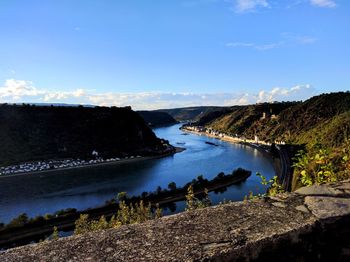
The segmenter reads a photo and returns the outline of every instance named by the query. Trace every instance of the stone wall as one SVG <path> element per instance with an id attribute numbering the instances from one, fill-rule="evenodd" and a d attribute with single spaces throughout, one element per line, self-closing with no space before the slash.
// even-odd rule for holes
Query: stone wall
<path id="1" fill-rule="evenodd" d="M 253 261 L 321 261 L 350 261 L 350 180 L 340 183 L 302 188 L 293 193 L 287 193 L 274 197 L 265 199 L 231 203 L 178 214 L 140 224 L 124 226 L 118 229 L 113 229 L 90 233 L 85 235 L 74 236 L 27 246 L 16 248 L 0 253 L 0 261 L 4 262 L 11 261 Z"/>

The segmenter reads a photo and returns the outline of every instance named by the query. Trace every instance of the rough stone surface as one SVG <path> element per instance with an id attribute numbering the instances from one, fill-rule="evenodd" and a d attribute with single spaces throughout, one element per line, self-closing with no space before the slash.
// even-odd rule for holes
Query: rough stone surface
<path id="1" fill-rule="evenodd" d="M 277 207 L 285 208 L 286 206 L 287 205 L 280 202 L 274 202 L 271 204 Z"/>
<path id="2" fill-rule="evenodd" d="M 298 205 L 300 206 L 296 206 L 295 209 L 302 212 L 309 213 L 310 212 L 308 208 L 307 210 L 307 207 L 304 205 Z"/>
<path id="3" fill-rule="evenodd" d="M 331 197 L 321 197 L 307 196 L 305 199 L 305 203 L 308 208 L 317 218 L 324 219 L 334 218 L 343 216 L 350 215 L 350 199 L 339 198 Z"/>
<path id="4" fill-rule="evenodd" d="M 336 189 L 339 190 L 350 191 L 350 180 L 346 180 L 348 181 L 343 181 L 345 182 L 341 183 L 340 184 L 335 186 Z"/>
<path id="5" fill-rule="evenodd" d="M 323 184 L 324 185 L 315 185 L 308 187 L 302 187 L 294 192 L 302 195 L 318 195 L 337 196 L 341 195 L 344 193 L 340 190 Z"/>
<path id="6" fill-rule="evenodd" d="M 350 239 L 350 199 L 344 193 L 350 182 L 344 182 L 331 185 L 310 187 L 281 197 L 282 201 L 275 201 L 279 197 L 272 199 L 265 199 L 231 203 L 178 214 L 140 224 L 123 226 L 118 229 L 113 229 L 89 233 L 84 235 L 74 236 L 8 250 L 0 254 L 0 261 L 4 262 L 13 261 L 238 261 L 257 260 L 264 261 L 268 259 L 272 261 L 338 261 L 350 259 L 349 255 Z M 329 219 L 334 217 L 338 219 L 329 224 Z"/>

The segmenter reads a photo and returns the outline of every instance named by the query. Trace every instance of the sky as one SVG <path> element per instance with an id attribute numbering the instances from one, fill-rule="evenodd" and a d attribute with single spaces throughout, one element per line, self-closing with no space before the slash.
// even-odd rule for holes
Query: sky
<path id="1" fill-rule="evenodd" d="M 303 100 L 321 93 L 350 90 L 350 0 L 344 0 L 74 0 L 0 0 L 0 103 L 55 103 L 84 104 L 108 106 L 131 106 L 135 109 L 151 109 L 206 105 L 228 106 L 261 102 Z"/>

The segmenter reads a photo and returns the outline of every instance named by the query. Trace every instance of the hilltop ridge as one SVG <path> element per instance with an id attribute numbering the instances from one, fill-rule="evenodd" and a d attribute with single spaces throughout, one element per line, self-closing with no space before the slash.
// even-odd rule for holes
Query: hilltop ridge
<path id="1" fill-rule="evenodd" d="M 145 121 L 150 127 L 157 127 L 171 125 L 178 123 L 171 115 L 166 112 L 156 111 L 147 111 L 143 110 L 145 111 L 137 111 L 137 112 Z"/>

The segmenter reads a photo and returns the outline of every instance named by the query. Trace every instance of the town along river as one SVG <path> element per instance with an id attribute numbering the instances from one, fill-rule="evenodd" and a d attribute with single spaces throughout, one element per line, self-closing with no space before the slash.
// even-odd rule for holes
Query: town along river
<path id="1" fill-rule="evenodd" d="M 69 208 L 75 208 L 80 210 L 103 205 L 105 201 L 114 198 L 118 192 L 126 192 L 130 195 L 139 195 L 143 192 L 155 191 L 160 186 L 165 189 L 170 182 L 175 182 L 177 186 L 182 186 L 191 181 L 199 175 L 211 180 L 220 172 L 231 173 L 233 169 L 240 167 L 252 171 L 252 175 L 244 182 L 238 185 L 232 185 L 223 193 L 210 193 L 210 198 L 214 204 L 224 200 L 241 200 L 251 191 L 255 194 L 265 192 L 266 188 L 260 184 L 260 179 L 254 173 L 259 172 L 269 179 L 275 175 L 271 159 L 257 150 L 250 147 L 238 144 L 232 144 L 209 137 L 185 133 L 179 130 L 180 124 L 171 126 L 154 129 L 156 136 L 169 140 L 172 145 L 187 148 L 183 152 L 170 156 L 162 158 L 122 164 L 109 165 L 67 170 L 60 170 L 37 174 L 0 178 L 0 222 L 6 223 L 21 213 L 25 213 L 30 217 L 52 213 L 58 210 Z M 178 202 L 176 211 L 182 211 L 184 207 L 184 202 Z M 214 142 L 217 146 L 210 144 Z"/>

